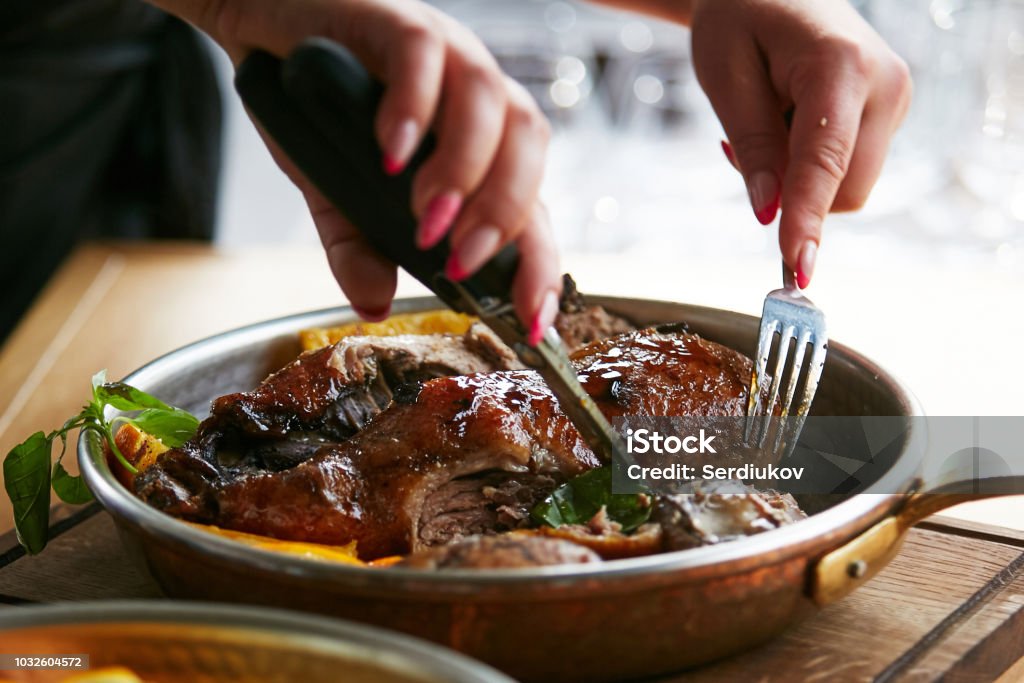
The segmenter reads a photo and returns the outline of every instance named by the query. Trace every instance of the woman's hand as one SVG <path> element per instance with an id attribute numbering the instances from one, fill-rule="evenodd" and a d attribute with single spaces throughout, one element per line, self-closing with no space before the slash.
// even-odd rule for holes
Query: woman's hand
<path id="1" fill-rule="evenodd" d="M 851 6 L 840 0 L 821 2 L 813 0 L 695 0 L 692 13 L 693 53 L 697 75 L 723 125 L 734 160 L 745 179 L 754 212 L 761 224 L 771 223 L 781 203 L 780 245 L 785 262 L 796 272 L 799 286 L 806 287 L 813 273 L 823 220 L 829 211 L 850 211 L 862 207 L 881 171 L 891 137 L 906 114 L 912 90 L 908 69 Z M 787 128 L 786 113 L 792 110 L 792 121 Z"/>
<path id="2" fill-rule="evenodd" d="M 824 218 L 831 211 L 853 210 L 862 207 L 879 175 L 891 138 L 908 109 L 912 87 L 907 67 L 851 6 L 842 0 L 602 0 L 608 4 L 638 10 L 691 25 L 695 71 L 727 134 L 726 153 L 744 176 L 756 218 L 765 225 L 773 221 L 781 205 L 780 244 L 784 260 L 796 273 L 799 286 L 806 287 L 813 273 Z"/>
<path id="3" fill-rule="evenodd" d="M 385 87 L 375 126 L 387 173 L 401 172 L 429 128 L 437 137 L 436 149 L 415 176 L 412 205 L 419 222 L 417 243 L 425 249 L 448 237 L 453 251 L 446 272 L 453 280 L 470 276 L 508 242 L 517 241 L 522 258 L 513 293 L 517 311 L 535 339 L 554 321 L 561 284 L 557 258 L 538 193 L 549 135 L 549 124 L 525 90 L 503 74 L 492 56 L 469 30 L 420 0 L 156 0 L 156 4 L 190 21 L 212 36 L 238 63 L 250 48 L 262 48 L 283 57 L 307 36 L 327 36 L 346 46 Z M 270 145 L 278 162 L 304 192 L 336 280 L 363 318 L 380 319 L 387 316 L 396 286 L 396 266 L 375 253 L 352 226 Z"/>

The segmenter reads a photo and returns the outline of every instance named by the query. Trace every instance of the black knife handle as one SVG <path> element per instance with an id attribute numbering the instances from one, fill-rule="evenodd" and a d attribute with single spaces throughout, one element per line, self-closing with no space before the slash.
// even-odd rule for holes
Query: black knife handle
<path id="1" fill-rule="evenodd" d="M 444 276 L 444 269 L 450 250 L 447 239 L 427 251 L 415 247 L 416 220 L 411 207 L 412 180 L 416 171 L 434 148 L 434 137 L 428 134 L 404 171 L 393 177 L 384 172 L 382 152 L 376 142 L 373 124 L 383 88 L 345 48 L 327 39 L 313 38 L 298 46 L 285 61 L 263 51 L 254 51 L 239 65 L 234 84 L 250 112 L 299 169 L 353 225 L 377 251 L 405 269 L 454 308 L 469 312 L 470 306 Z M 518 251 L 510 244 L 461 286 L 477 301 L 493 305 L 510 301 L 512 281 L 518 266 Z"/>

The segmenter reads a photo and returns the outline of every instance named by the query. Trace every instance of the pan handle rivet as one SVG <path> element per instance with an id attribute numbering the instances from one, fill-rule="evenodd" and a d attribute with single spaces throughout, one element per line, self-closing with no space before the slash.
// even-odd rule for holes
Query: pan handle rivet
<path id="1" fill-rule="evenodd" d="M 847 568 L 847 572 L 850 577 L 857 579 L 861 578 L 866 574 L 868 567 L 867 561 L 862 560 L 857 560 L 850 563 Z"/>

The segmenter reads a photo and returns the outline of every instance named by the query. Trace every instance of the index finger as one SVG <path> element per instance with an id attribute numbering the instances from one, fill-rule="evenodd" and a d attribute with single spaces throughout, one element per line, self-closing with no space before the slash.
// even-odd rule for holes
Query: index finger
<path id="1" fill-rule="evenodd" d="M 848 170 L 855 147 L 868 92 L 866 81 L 848 69 L 826 71 L 822 69 L 806 88 L 794 96 L 794 112 L 790 137 L 790 160 L 783 182 L 779 241 L 784 261 L 796 273 L 801 288 L 809 282 L 817 246 L 821 239 L 822 223 L 829 212 Z"/>

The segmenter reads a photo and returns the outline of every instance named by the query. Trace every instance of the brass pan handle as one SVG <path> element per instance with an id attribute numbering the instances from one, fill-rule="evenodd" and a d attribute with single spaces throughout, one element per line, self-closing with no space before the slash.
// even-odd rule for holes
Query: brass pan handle
<path id="1" fill-rule="evenodd" d="M 845 596 L 872 578 L 898 553 L 907 530 L 919 522 L 937 512 L 962 503 L 993 497 L 1024 493 L 1024 476 L 1007 476 L 980 480 L 965 478 L 924 491 L 910 493 L 899 509 L 843 545 L 821 557 L 812 567 L 810 596 L 819 605 L 829 604 Z"/>

